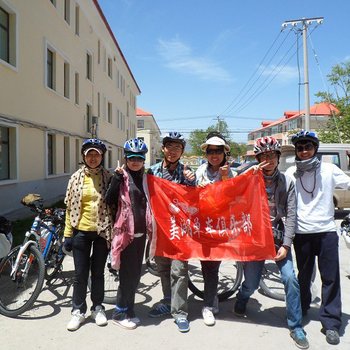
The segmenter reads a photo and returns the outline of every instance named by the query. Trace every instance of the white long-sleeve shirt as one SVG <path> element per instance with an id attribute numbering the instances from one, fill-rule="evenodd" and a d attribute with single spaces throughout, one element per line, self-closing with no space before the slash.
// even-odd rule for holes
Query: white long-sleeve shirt
<path id="1" fill-rule="evenodd" d="M 334 218 L 333 192 L 336 187 L 350 190 L 350 177 L 335 165 L 330 163 L 321 162 L 321 166 L 317 169 L 315 178 L 314 172 L 306 172 L 299 178 L 295 178 L 294 172 L 296 171 L 296 165 L 287 169 L 286 174 L 291 177 L 295 185 L 295 189 L 297 198 L 297 218 L 296 233 L 306 234 L 323 232 L 336 231 L 336 224 Z M 313 189 L 313 197 L 311 193 Z"/>

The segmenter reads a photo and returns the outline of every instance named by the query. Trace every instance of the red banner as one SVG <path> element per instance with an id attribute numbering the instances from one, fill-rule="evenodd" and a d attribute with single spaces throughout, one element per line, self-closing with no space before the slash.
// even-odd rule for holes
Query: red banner
<path id="1" fill-rule="evenodd" d="M 168 257 L 181 260 L 187 260 L 194 258 L 205 260 L 232 260 L 245 261 L 271 259 L 275 256 L 274 242 L 272 233 L 269 210 L 263 177 L 261 173 L 254 175 L 250 172 L 235 178 L 215 183 L 202 188 L 180 185 L 148 174 L 148 185 L 152 210 L 156 221 L 156 231 L 153 236 L 151 248 L 155 249 L 154 255 Z"/>

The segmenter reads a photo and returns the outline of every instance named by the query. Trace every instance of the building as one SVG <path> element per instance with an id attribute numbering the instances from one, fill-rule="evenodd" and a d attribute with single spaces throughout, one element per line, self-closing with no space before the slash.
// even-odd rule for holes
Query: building
<path id="1" fill-rule="evenodd" d="M 156 121 L 152 113 L 143 110 L 138 107 L 136 112 L 137 124 L 137 137 L 143 139 L 147 145 L 149 150 L 146 156 L 145 167 L 147 168 L 159 161 L 161 157 L 161 146 L 160 137 L 161 133 Z"/>
<path id="2" fill-rule="evenodd" d="M 141 91 L 99 5 L 97 0 L 38 0 L 34 1 L 12 0 L 0 0 L 0 199 L 0 214 L 6 214 L 20 207 L 20 199 L 29 192 L 40 193 L 45 200 L 52 201 L 64 195 L 69 177 L 78 167 L 81 160 L 80 150 L 83 139 L 94 137 L 101 138 L 106 144 L 108 149 L 104 161 L 106 168 L 114 168 L 119 160 L 123 159 L 123 145 L 125 140 L 136 135 L 136 100 Z"/>
<path id="3" fill-rule="evenodd" d="M 260 128 L 252 131 L 248 134 L 247 158 L 254 158 L 253 146 L 256 139 L 266 136 L 273 136 L 283 145 L 290 144 L 290 133 L 296 130 L 305 129 L 305 111 L 285 111 L 283 117 L 275 121 L 263 121 Z M 310 107 L 310 130 L 317 130 L 325 127 L 330 117 L 338 115 L 339 111 L 332 103 L 319 103 Z"/>

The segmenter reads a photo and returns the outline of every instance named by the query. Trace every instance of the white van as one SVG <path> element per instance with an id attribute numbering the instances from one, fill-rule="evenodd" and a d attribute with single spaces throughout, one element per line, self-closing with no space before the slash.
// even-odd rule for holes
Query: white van
<path id="1" fill-rule="evenodd" d="M 319 147 L 317 155 L 321 161 L 332 163 L 336 165 L 341 169 L 350 177 L 350 144 L 323 144 L 321 143 Z M 282 148 L 282 153 L 280 159 L 279 169 L 283 172 L 288 168 L 294 164 L 295 158 L 294 145 L 283 145 Z M 339 209 L 350 208 L 350 191 L 342 189 L 336 189 L 334 195 L 334 202 L 335 206 Z"/>

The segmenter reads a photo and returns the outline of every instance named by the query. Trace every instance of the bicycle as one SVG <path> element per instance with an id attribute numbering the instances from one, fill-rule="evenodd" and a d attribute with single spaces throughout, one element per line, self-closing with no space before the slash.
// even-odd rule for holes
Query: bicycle
<path id="1" fill-rule="evenodd" d="M 232 296 L 236 292 L 240 285 L 243 278 L 243 263 L 236 261 L 222 261 L 219 270 L 218 297 L 219 301 L 225 300 Z M 188 287 L 192 293 L 202 299 L 204 298 L 204 283 L 201 270 L 200 262 L 196 260 L 190 260 L 188 271 L 189 276 Z M 154 259 L 150 259 L 149 253 L 150 247 L 150 242 L 148 241 L 146 246 L 145 255 L 146 265 L 150 273 L 159 277 L 156 264 Z"/>
<path id="2" fill-rule="evenodd" d="M 15 317 L 23 313 L 31 307 L 40 293 L 45 279 L 50 280 L 61 270 L 63 260 L 65 255 L 62 250 L 62 233 L 64 225 L 64 209 L 43 209 L 43 199 L 38 195 L 31 194 L 24 197 L 21 201 L 22 204 L 28 207 L 37 214 L 34 219 L 30 230 L 25 233 L 25 237 L 22 244 L 12 249 L 8 255 L 0 262 L 0 313 L 9 317 Z"/>

